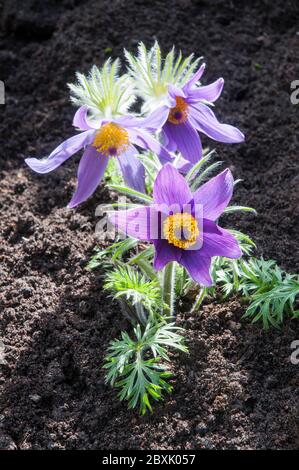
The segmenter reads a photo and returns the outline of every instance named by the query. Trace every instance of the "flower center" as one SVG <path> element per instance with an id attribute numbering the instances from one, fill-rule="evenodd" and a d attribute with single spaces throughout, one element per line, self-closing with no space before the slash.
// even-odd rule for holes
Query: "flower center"
<path id="1" fill-rule="evenodd" d="M 176 106 L 170 109 L 170 111 L 168 117 L 168 121 L 175 125 L 183 123 L 187 120 L 188 114 L 188 105 L 183 98 L 178 96 L 177 98 L 176 96 Z"/>
<path id="2" fill-rule="evenodd" d="M 129 145 L 129 136 L 126 130 L 120 126 L 114 123 L 106 123 L 100 127 L 96 134 L 93 144 L 94 147 L 96 147 L 97 151 L 107 156 L 118 156 L 125 152 Z"/>
<path id="3" fill-rule="evenodd" d="M 179 248 L 186 249 L 195 244 L 199 233 L 198 225 L 196 220 L 191 214 L 185 213 L 182 214 L 178 213 L 167 217 L 163 224 L 163 233 L 168 242 L 173 245 Z"/>

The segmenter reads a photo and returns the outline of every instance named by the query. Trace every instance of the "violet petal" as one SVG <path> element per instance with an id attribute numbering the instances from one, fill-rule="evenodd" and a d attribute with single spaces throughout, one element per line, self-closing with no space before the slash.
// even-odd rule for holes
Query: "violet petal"
<path id="1" fill-rule="evenodd" d="M 77 175 L 78 179 L 77 184 L 77 188 L 68 206 L 68 207 L 72 208 L 76 206 L 84 201 L 91 196 L 97 187 L 101 180 L 107 165 L 109 157 L 105 156 L 101 154 L 92 146 L 88 146 L 85 151 L 79 163 Z"/>

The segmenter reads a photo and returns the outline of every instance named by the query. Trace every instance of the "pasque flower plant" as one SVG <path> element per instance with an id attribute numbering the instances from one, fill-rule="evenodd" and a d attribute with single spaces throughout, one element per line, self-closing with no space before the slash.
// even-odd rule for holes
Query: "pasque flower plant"
<path id="1" fill-rule="evenodd" d="M 139 49 L 140 59 L 135 58 L 126 51 L 126 56 L 129 62 L 129 75 L 119 76 L 119 63 L 118 59 L 113 62 L 109 59 L 100 70 L 95 65 L 88 76 L 77 73 L 78 84 L 69 84 L 73 103 L 80 106 L 73 119 L 73 126 L 81 132 L 64 141 L 46 159 L 29 158 L 25 160 L 30 168 L 41 174 L 53 171 L 80 150 L 85 149 L 78 168 L 78 181 L 77 188 L 69 204 L 70 209 L 76 206 L 91 196 L 101 181 L 110 158 L 116 158 L 126 184 L 141 192 L 145 191 L 145 175 L 144 168 L 139 158 L 139 149 L 150 150 L 159 157 L 162 164 L 172 160 L 171 152 L 179 151 L 184 159 L 177 165 L 183 173 L 190 168 L 190 163 L 195 163 L 202 157 L 202 147 L 198 131 L 202 132 L 214 139 L 223 142 L 240 142 L 244 140 L 243 134 L 235 127 L 225 124 L 220 124 L 207 104 L 211 104 L 220 96 L 223 85 L 223 78 L 207 86 L 199 86 L 199 80 L 204 70 L 204 64 L 196 71 L 198 60 L 192 62 L 192 55 L 183 61 L 181 54 L 174 62 L 174 49 L 168 54 L 161 70 L 161 51 L 157 42 L 148 53 L 141 42 Z M 145 116 L 136 116 L 128 112 L 135 100 L 135 92 L 142 95 L 145 102 L 144 109 L 150 112 Z M 162 133 L 163 146 L 152 134 Z"/>
<path id="2" fill-rule="evenodd" d="M 133 326 L 133 338 L 123 331 L 121 339 L 111 342 L 105 361 L 106 381 L 120 389 L 119 397 L 128 401 L 129 407 L 134 408 L 138 405 L 141 413 L 152 409 L 150 399 L 161 400 L 164 392 L 170 392 L 172 387 L 167 380 L 171 374 L 167 364 L 170 360 L 169 349 L 186 352 L 182 330 L 175 323 L 175 296 L 182 297 L 195 288 L 198 292 L 193 309 L 197 310 L 204 297 L 215 281 L 215 269 L 220 274 L 222 257 L 231 274 L 218 276 L 235 287 L 241 270 L 237 263 L 243 252 L 248 254 L 253 242 L 244 234 L 222 228 L 217 221 L 224 211 L 252 211 L 251 207 L 229 206 L 235 184 L 230 170 L 226 169 L 208 181 L 207 177 L 219 163 L 209 164 L 212 152 L 203 155 L 200 133 L 216 141 L 227 143 L 238 143 L 244 140 L 244 134 L 235 127 L 219 122 L 211 108 L 221 94 L 224 82 L 222 78 L 204 87 L 200 81 L 206 66 L 192 56 L 183 58 L 181 52 L 176 58 L 174 48 L 163 58 L 157 41 L 149 51 L 140 43 L 137 58 L 125 50 L 128 65 L 127 73 L 120 76 L 118 60 L 107 60 L 101 69 L 94 66 L 88 76 L 77 73 L 77 83 L 69 85 L 72 101 L 78 108 L 73 119 L 73 126 L 79 132 L 63 142 L 45 159 L 26 158 L 27 165 L 39 174 L 53 171 L 79 151 L 84 150 L 78 168 L 77 188 L 69 204 L 72 209 L 90 197 L 102 179 L 110 159 L 116 161 L 124 182 L 122 186 L 112 173 L 112 188 L 131 197 L 129 209 L 114 203 L 109 219 L 127 238 L 115 241 L 105 249 L 100 248 L 90 264 L 91 269 L 100 265 L 105 274 L 103 286 L 120 304 L 121 310 L 130 320 Z M 139 102 L 135 97 L 141 98 L 141 109 L 137 112 Z M 111 179 L 111 160 L 108 172 Z M 144 204 L 136 204 L 136 199 Z"/>
<path id="3" fill-rule="evenodd" d="M 199 291 L 191 311 L 197 311 L 202 301 L 215 281 L 215 268 L 223 259 L 233 273 L 234 279 L 239 271 L 237 263 L 243 252 L 248 253 L 253 242 L 245 235 L 219 227 L 218 220 L 223 212 L 239 210 L 252 211 L 248 207 L 228 206 L 233 193 L 234 181 L 230 170 L 225 170 L 205 183 L 198 186 L 197 182 L 206 170 L 200 170 L 200 176 L 194 176 L 198 162 L 184 178 L 173 165 L 167 162 L 155 177 L 153 187 L 153 198 L 132 192 L 132 198 L 140 197 L 147 201 L 147 205 L 136 205 L 132 208 L 115 210 L 109 214 L 110 220 L 120 231 L 126 233 L 127 237 L 95 255 L 90 267 L 103 266 L 103 260 L 110 260 L 111 268 L 107 271 L 105 287 L 120 303 L 122 310 L 135 326 L 133 338 L 122 332 L 122 338 L 110 343 L 104 366 L 107 371 L 106 381 L 120 389 L 119 396 L 121 400 L 127 400 L 129 408 L 133 408 L 139 404 L 140 413 L 144 414 L 147 409 L 152 410 L 150 399 L 161 400 L 164 392 L 170 392 L 169 385 L 166 380 L 171 374 L 166 364 L 170 360 L 167 352 L 169 348 L 183 351 L 184 345 L 183 331 L 177 327 L 174 321 L 176 314 L 176 299 L 185 297 L 192 298 L 191 290 L 197 287 Z M 160 337 L 164 325 L 170 325 Z M 145 332 L 146 340 L 142 335 L 141 331 Z M 146 249 L 143 242 L 150 245 Z M 128 188 L 125 193 L 131 194 Z M 158 348 L 153 351 L 153 345 Z"/>

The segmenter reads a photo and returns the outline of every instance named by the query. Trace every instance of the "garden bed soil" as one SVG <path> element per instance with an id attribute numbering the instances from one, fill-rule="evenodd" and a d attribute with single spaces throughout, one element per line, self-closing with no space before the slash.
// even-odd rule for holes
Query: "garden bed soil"
<path id="1" fill-rule="evenodd" d="M 242 129 L 246 135 L 246 143 L 239 145 L 215 144 L 218 156 L 243 182 L 237 186 L 233 202 L 256 207 L 258 215 L 225 216 L 224 224 L 247 232 L 256 242 L 258 255 L 276 259 L 282 268 L 296 273 L 299 265 L 299 165 L 298 161 L 299 107 L 290 103 L 290 82 L 299 78 L 298 1 L 256 1 L 244 2 L 175 0 L 161 1 L 115 0 L 1 1 L 0 78 L 6 85 L 6 106 L 1 106 L 0 201 L 1 262 L 0 335 L 0 449 L 293 449 L 298 447 L 298 367 L 290 362 L 291 342 L 299 338 L 298 322 L 287 320 L 281 330 L 266 331 L 242 318 L 245 308 L 239 298 L 205 303 L 199 313 L 191 315 L 186 301 L 178 315 L 178 324 L 185 327 L 190 355 L 174 355 L 174 393 L 156 406 L 153 414 L 141 417 L 116 399 L 116 392 L 104 384 L 103 359 L 108 342 L 128 326 L 117 305 L 102 291 L 101 271 L 87 272 L 85 267 L 94 247 L 95 207 L 110 199 L 109 191 L 102 185 L 88 202 L 73 210 L 65 208 L 76 185 L 77 156 L 49 175 L 36 175 L 22 161 L 26 155 L 46 155 L 59 143 L 74 132 L 71 125 L 74 110 L 69 101 L 66 83 L 74 80 L 74 71 L 87 72 L 93 63 L 100 65 L 110 54 L 115 57 L 121 54 L 123 47 L 134 50 L 140 39 L 150 46 L 156 37 L 165 51 L 174 44 L 188 54 L 204 55 L 207 66 L 204 84 L 223 75 L 226 83 L 216 111 L 219 118 Z"/>

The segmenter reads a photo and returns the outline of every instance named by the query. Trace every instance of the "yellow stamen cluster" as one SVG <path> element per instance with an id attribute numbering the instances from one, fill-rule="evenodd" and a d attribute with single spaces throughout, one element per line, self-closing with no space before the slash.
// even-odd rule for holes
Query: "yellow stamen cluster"
<path id="1" fill-rule="evenodd" d="M 107 156 L 118 156 L 125 152 L 129 145 L 129 136 L 127 131 L 123 128 L 117 124 L 113 123 L 107 123 L 102 125 L 96 134 L 93 144 L 94 147 L 96 147 L 97 151 Z"/>
<path id="2" fill-rule="evenodd" d="M 176 96 L 176 106 L 170 109 L 170 111 L 168 117 L 168 121 L 176 125 L 184 123 L 187 119 L 188 115 L 188 105 L 183 98 L 178 96 L 177 98 Z"/>
<path id="3" fill-rule="evenodd" d="M 196 220 L 191 214 L 185 213 L 176 213 L 178 214 L 171 215 L 167 217 L 163 224 L 163 233 L 168 242 L 173 245 L 179 248 L 186 249 L 195 244 L 199 233 L 198 225 Z"/>

